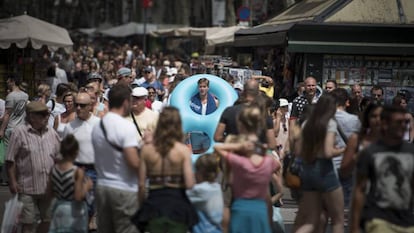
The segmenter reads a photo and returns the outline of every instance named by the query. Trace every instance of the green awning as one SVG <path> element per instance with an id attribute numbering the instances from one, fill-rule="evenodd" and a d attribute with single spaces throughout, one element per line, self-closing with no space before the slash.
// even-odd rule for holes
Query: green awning
<path id="1" fill-rule="evenodd" d="M 266 34 L 247 35 L 241 36 L 235 36 L 234 45 L 236 47 L 249 47 L 268 46 L 272 46 L 285 47 L 286 45 L 286 31 L 281 31 L 283 32 L 277 32 Z"/>
<path id="2" fill-rule="evenodd" d="M 359 25 L 331 24 L 324 23 L 316 24 L 296 24 L 288 33 L 288 51 L 292 52 L 315 53 L 353 54 L 397 55 L 414 55 L 414 25 L 407 25 L 403 26 L 395 25 L 367 25 L 357 24 Z"/>

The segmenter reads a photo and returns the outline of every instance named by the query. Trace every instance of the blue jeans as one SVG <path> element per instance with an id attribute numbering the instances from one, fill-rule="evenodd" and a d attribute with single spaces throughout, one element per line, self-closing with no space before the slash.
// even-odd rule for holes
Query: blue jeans
<path id="1" fill-rule="evenodd" d="M 300 176 L 301 180 L 301 191 L 326 192 L 330 192 L 341 186 L 340 185 L 339 179 L 331 159 L 327 159 L 317 158 L 314 162 L 310 163 L 303 163 L 303 169 Z"/>
<path id="2" fill-rule="evenodd" d="M 349 204 L 351 199 L 352 189 L 354 181 L 353 180 L 353 176 L 349 176 L 351 177 L 343 178 L 341 176 L 340 181 L 342 187 L 344 198 L 344 204 L 345 208 L 349 208 Z"/>
<path id="3" fill-rule="evenodd" d="M 88 209 L 88 213 L 89 217 L 91 217 L 95 214 L 96 210 L 95 197 L 96 181 L 97 173 L 93 165 L 87 165 L 76 163 L 75 163 L 78 167 L 84 169 L 85 175 L 85 176 L 90 178 L 92 180 L 93 184 L 93 186 L 91 190 L 87 193 L 86 197 L 86 201 Z"/>

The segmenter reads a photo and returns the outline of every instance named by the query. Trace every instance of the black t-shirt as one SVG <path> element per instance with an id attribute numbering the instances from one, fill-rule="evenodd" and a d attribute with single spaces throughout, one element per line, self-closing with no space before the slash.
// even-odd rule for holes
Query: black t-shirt
<path id="1" fill-rule="evenodd" d="M 225 135 L 231 135 L 229 134 L 238 135 L 237 122 L 236 123 L 237 116 L 241 111 L 245 105 L 243 104 L 239 104 L 237 105 L 231 106 L 226 108 L 223 112 L 220 119 L 220 123 L 222 123 L 226 125 L 225 130 Z"/>
<path id="2" fill-rule="evenodd" d="M 363 176 L 368 178 L 368 193 L 365 199 L 365 203 L 362 215 L 363 221 L 368 221 L 374 218 L 379 218 L 394 224 L 401 226 L 414 226 L 414 216 L 413 212 L 414 200 L 413 192 L 414 166 L 414 145 L 405 142 L 396 146 L 387 146 L 380 141 L 371 145 L 361 152 L 360 156 L 357 162 L 357 176 Z"/>
<path id="3" fill-rule="evenodd" d="M 230 135 L 230 134 L 235 135 L 239 134 L 239 132 L 237 128 L 237 116 L 246 105 L 244 104 L 236 104 L 238 105 L 231 106 L 226 108 L 223 112 L 220 119 L 220 123 L 222 123 L 226 125 L 224 133 L 225 133 L 225 136 Z M 267 129 L 272 129 L 273 127 L 273 121 L 271 116 L 266 117 L 266 125 Z M 266 134 L 264 130 L 259 136 L 259 140 L 263 143 L 267 143 Z"/>

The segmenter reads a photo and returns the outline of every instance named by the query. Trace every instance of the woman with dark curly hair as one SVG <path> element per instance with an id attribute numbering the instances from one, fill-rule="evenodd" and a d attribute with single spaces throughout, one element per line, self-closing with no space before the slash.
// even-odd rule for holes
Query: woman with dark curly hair
<path id="1" fill-rule="evenodd" d="M 198 222 L 198 217 L 194 208 L 186 195 L 186 189 L 191 189 L 195 183 L 192 169 L 191 158 L 191 150 L 183 143 L 184 136 L 181 119 L 178 109 L 173 107 L 165 107 L 160 114 L 157 126 L 154 133 L 152 142 L 144 145 L 141 150 L 140 168 L 139 175 L 139 202 L 141 207 L 132 220 L 141 232 L 149 232 L 153 233 L 162 232 L 170 232 L 185 233 L 194 225 Z M 146 199 L 147 187 L 149 188 L 147 197 Z M 147 178 L 149 182 L 148 187 L 146 184 Z"/>

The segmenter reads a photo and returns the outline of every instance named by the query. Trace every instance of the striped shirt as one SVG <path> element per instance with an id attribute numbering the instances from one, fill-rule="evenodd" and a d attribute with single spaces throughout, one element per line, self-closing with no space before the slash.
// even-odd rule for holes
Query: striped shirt
<path id="1" fill-rule="evenodd" d="M 59 137 L 55 130 L 49 126 L 40 132 L 32 128 L 30 124 L 26 123 L 17 127 L 16 127 L 12 134 L 7 150 L 6 161 L 15 163 L 16 169 L 16 175 L 18 187 L 20 193 L 32 195 L 35 194 L 43 194 L 45 193 L 51 169 L 58 158 L 60 144 Z"/>
<path id="2" fill-rule="evenodd" d="M 69 169 L 65 171 L 61 171 L 60 169 L 55 166 L 52 170 L 51 178 L 52 182 L 53 192 L 58 199 L 63 200 L 70 201 L 74 200 L 75 180 L 75 174 L 77 167 L 73 166 Z"/>

